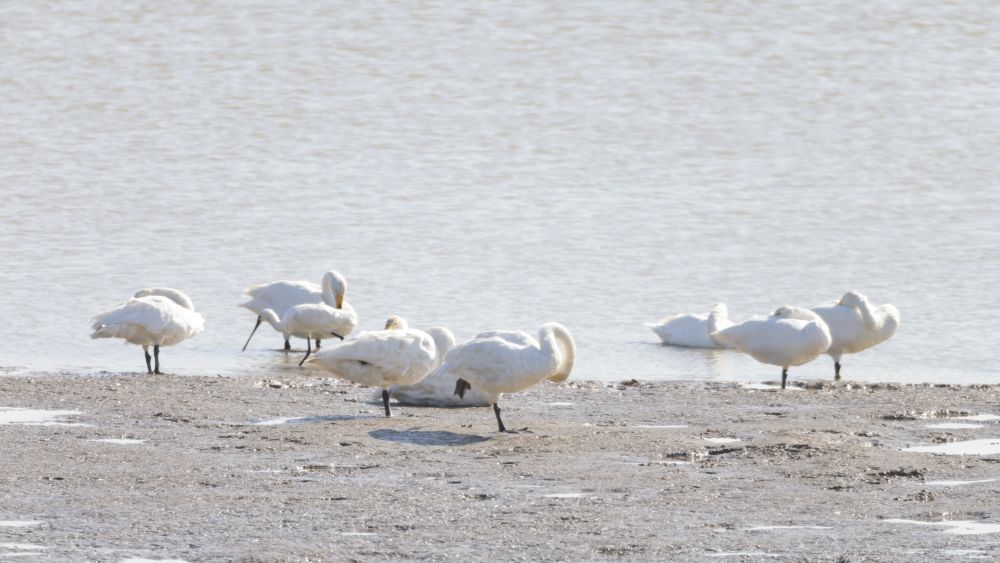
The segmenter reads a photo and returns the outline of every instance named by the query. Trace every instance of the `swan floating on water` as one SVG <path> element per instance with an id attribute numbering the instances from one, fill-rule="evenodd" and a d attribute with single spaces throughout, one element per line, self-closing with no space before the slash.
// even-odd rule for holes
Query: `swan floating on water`
<path id="1" fill-rule="evenodd" d="M 853 291 L 845 293 L 838 302 L 811 309 L 822 318 L 829 328 L 833 342 L 826 353 L 834 359 L 835 380 L 840 380 L 841 360 L 843 354 L 857 353 L 872 347 L 892 337 L 900 324 L 900 313 L 894 305 L 886 304 L 876 307 L 872 306 L 866 297 L 862 294 Z"/>
<path id="2" fill-rule="evenodd" d="M 393 316 L 386 324 L 387 330 L 362 332 L 356 339 L 343 342 L 316 354 L 311 361 L 339 378 L 365 385 L 383 388 L 382 397 L 386 416 L 391 416 L 388 388 L 392 385 L 417 383 L 429 374 L 435 365 L 437 353 L 435 342 L 432 336 L 423 331 L 407 327 L 405 320 Z"/>
<path id="3" fill-rule="evenodd" d="M 171 288 L 155 287 L 140 290 L 128 301 L 112 309 L 99 314 L 91 319 L 92 339 L 107 338 L 121 338 L 129 343 L 142 346 L 144 353 L 148 373 L 160 374 L 159 351 L 160 346 L 171 346 L 195 335 L 204 329 L 204 317 L 195 311 L 191 299 L 181 291 Z M 153 357 L 149 353 L 149 346 L 153 346 Z M 151 363 L 151 359 L 155 359 L 155 368 Z"/>
<path id="4" fill-rule="evenodd" d="M 323 276 L 321 285 L 305 281 L 278 281 L 263 285 L 253 286 L 244 291 L 251 297 L 250 301 L 239 305 L 257 314 L 256 324 L 243 347 L 244 351 L 263 320 L 267 321 L 276 331 L 285 333 L 284 351 L 291 351 L 290 336 L 301 336 L 297 334 L 290 335 L 278 327 L 280 322 L 291 307 L 309 304 L 325 304 L 336 309 L 340 309 L 348 312 L 356 317 L 353 308 L 343 299 L 346 292 L 346 279 L 337 271 L 329 271 Z M 263 310 L 271 310 L 273 315 L 264 315 Z M 321 339 L 317 339 L 315 347 L 319 348 Z M 339 335 L 346 336 L 346 332 Z"/>
<path id="5" fill-rule="evenodd" d="M 480 407 L 493 405 L 497 400 L 497 395 L 488 393 L 477 388 L 468 389 L 461 398 L 454 393 L 457 382 L 457 377 L 441 369 L 445 356 L 455 345 L 455 339 L 451 331 L 443 327 L 432 327 L 425 330 L 434 338 L 438 352 L 435 368 L 430 374 L 418 383 L 410 385 L 392 385 L 388 390 L 390 397 L 403 404 L 437 407 Z M 473 338 L 488 338 L 494 336 L 504 337 L 527 344 L 535 340 L 528 335 L 518 331 L 491 331 L 478 334 Z"/>
<path id="6" fill-rule="evenodd" d="M 492 404 L 500 432 L 506 431 L 497 402 L 500 394 L 521 391 L 546 379 L 556 382 L 566 381 L 575 363 L 576 346 L 569 331 L 562 324 L 551 322 L 540 327 L 537 340 L 522 332 L 490 331 L 454 348 L 447 354 L 440 370 L 456 380 L 454 393 L 461 398 L 471 387 L 496 396 Z"/>
<path id="7" fill-rule="evenodd" d="M 686 313 L 664 318 L 654 323 L 646 323 L 646 326 L 659 336 L 663 344 L 668 345 L 702 348 L 724 348 L 728 347 L 713 339 L 710 334 L 709 328 L 710 317 L 715 317 L 715 325 L 718 331 L 733 325 L 729 319 L 726 304 L 719 303 L 714 306 L 710 313 L 706 314 Z"/>
<path id="8" fill-rule="evenodd" d="M 781 388 L 785 390 L 788 367 L 808 363 L 828 350 L 832 341 L 829 328 L 819 315 L 808 309 L 787 306 L 777 309 L 770 317 L 753 319 L 719 330 L 711 326 L 713 339 L 750 355 L 760 362 L 782 367 L 782 377 Z"/>

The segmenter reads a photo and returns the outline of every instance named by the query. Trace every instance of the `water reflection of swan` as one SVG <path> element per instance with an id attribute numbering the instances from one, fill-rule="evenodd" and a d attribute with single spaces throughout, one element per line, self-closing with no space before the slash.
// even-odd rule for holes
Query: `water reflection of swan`
<path id="1" fill-rule="evenodd" d="M 204 318 L 194 310 L 194 304 L 187 295 L 176 289 L 159 287 L 140 290 L 128 301 L 112 309 L 97 315 L 91 321 L 93 332 L 90 338 L 121 338 L 130 343 L 142 346 L 144 353 L 148 373 L 160 373 L 159 348 L 176 344 L 202 331 L 204 327 Z M 153 357 L 149 353 L 148 346 L 153 346 Z M 151 359 L 155 359 L 155 368 L 151 363 Z"/>
<path id="2" fill-rule="evenodd" d="M 840 380 L 841 358 L 844 353 L 857 353 L 874 346 L 893 336 L 900 323 L 900 315 L 898 309 L 889 303 L 874 308 L 865 296 L 856 292 L 848 292 L 837 302 L 811 309 L 822 318 L 829 328 L 833 340 L 827 352 L 834 360 L 835 380 Z"/>
<path id="3" fill-rule="evenodd" d="M 710 318 L 714 316 L 717 330 L 721 330 L 733 324 L 729 319 L 726 305 L 720 303 L 715 305 L 710 313 L 706 314 L 686 313 L 664 318 L 655 323 L 646 323 L 660 338 L 664 345 L 670 345 L 703 348 L 718 348 L 727 347 L 711 337 L 708 329 Z"/>
<path id="4" fill-rule="evenodd" d="M 780 307 L 769 317 L 761 319 L 753 319 L 719 330 L 712 326 L 710 328 L 713 339 L 750 355 L 760 362 L 782 367 L 782 390 L 786 385 L 788 367 L 801 365 L 810 361 L 827 351 L 831 343 L 830 330 L 820 316 L 810 310 L 794 307 Z"/>
<path id="5" fill-rule="evenodd" d="M 455 394 L 461 397 L 471 388 L 495 395 L 520 391 L 547 379 L 556 382 L 562 382 L 568 378 L 574 365 L 576 349 L 572 336 L 564 326 L 550 321 L 539 329 L 537 340 L 524 333 L 491 332 L 492 336 L 478 337 L 454 348 L 447 354 L 440 369 L 456 379 Z M 495 399 L 493 408 L 500 432 L 506 431 Z"/>

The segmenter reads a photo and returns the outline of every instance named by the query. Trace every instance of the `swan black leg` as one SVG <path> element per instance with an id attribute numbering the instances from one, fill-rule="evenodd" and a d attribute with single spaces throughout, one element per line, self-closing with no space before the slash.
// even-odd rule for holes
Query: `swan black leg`
<path id="1" fill-rule="evenodd" d="M 391 415 L 389 404 L 389 400 L 390 396 L 388 391 L 385 389 L 383 389 L 382 394 L 382 398 L 384 406 L 385 412 L 385 417 L 390 417 Z"/>
<path id="2" fill-rule="evenodd" d="M 286 352 L 290 352 L 291 350 L 291 346 L 290 341 L 287 337 L 284 342 L 284 351 Z"/>
<path id="3" fill-rule="evenodd" d="M 497 403 L 493 403 L 493 408 L 498 424 L 499 432 L 507 432 L 503 422 L 501 418 L 501 410 Z"/>
<path id="4" fill-rule="evenodd" d="M 315 347 L 318 352 L 320 349 L 321 344 L 321 340 L 317 338 L 316 340 L 315 338 Z"/>
<path id="5" fill-rule="evenodd" d="M 835 361 L 835 381 L 840 381 L 841 377 L 840 373 L 841 365 L 839 362 Z"/>
<path id="6" fill-rule="evenodd" d="M 154 361 L 155 368 L 153 373 L 157 374 L 161 374 L 160 368 L 159 357 L 159 353 L 160 345 L 154 345 L 154 357 L 155 363 Z"/>
<path id="7" fill-rule="evenodd" d="M 249 343 L 256 331 L 259 327 L 262 321 L 262 317 L 258 315 L 255 326 L 247 340 L 244 345 L 241 351 L 245 351 Z"/>
<path id="8" fill-rule="evenodd" d="M 783 367 L 782 374 L 781 389 L 785 389 L 786 387 L 787 373 L 788 369 Z"/>
<path id="9" fill-rule="evenodd" d="M 147 367 L 147 373 L 152 375 L 153 371 L 151 361 L 152 358 L 148 350 L 148 346 L 143 345 L 143 349 L 146 363 Z"/>
<path id="10" fill-rule="evenodd" d="M 302 366 L 303 364 L 310 355 L 312 351 L 311 348 L 311 338 L 307 337 L 306 339 L 307 343 L 307 350 L 306 354 L 303 358 L 299 363 L 300 364 L 297 365 Z"/>
<path id="11" fill-rule="evenodd" d="M 465 392 L 471 388 L 471 384 L 463 379 L 459 378 L 456 383 L 454 394 L 461 398 L 465 398 L 464 397 Z"/>

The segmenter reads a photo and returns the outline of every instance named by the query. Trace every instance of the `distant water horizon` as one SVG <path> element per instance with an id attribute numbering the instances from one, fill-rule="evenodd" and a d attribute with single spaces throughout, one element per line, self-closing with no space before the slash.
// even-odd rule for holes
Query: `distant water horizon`
<path id="1" fill-rule="evenodd" d="M 992 384 L 1000 381 L 1000 333 L 973 320 L 1000 307 L 1000 159 L 998 11 L 989 4 L 806 2 L 667 5 L 643 2 L 520 3 L 374 2 L 343 9 L 327 3 L 153 4 L 108 11 L 92 0 L 4 4 L 0 16 L 9 26 L 1 38 L 0 125 L 0 248 L 2 252 L 0 374 L 67 370 L 82 373 L 145 371 L 140 348 L 89 338 L 89 319 L 146 286 L 171 286 L 187 292 L 206 319 L 206 332 L 160 353 L 165 372 L 183 375 L 299 374 L 279 351 L 282 336 L 263 326 L 245 354 L 239 351 L 255 320 L 240 304 L 247 286 L 283 279 L 318 281 L 330 268 L 343 273 L 363 330 L 379 329 L 391 313 L 417 327 L 448 326 L 461 340 L 488 329 L 536 330 L 547 320 L 565 324 L 578 342 L 575 379 L 774 380 L 781 371 L 734 352 L 664 347 L 644 323 L 725 303 L 736 321 L 786 305 L 816 306 L 853 289 L 901 309 L 902 323 L 892 340 L 843 361 L 845 380 Z M 790 379 L 833 379 L 832 361 L 825 356 L 790 371 Z"/>

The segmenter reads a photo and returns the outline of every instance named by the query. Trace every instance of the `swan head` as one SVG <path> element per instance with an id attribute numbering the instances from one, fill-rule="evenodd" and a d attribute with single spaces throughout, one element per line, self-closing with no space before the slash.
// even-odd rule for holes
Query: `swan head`
<path id="1" fill-rule="evenodd" d="M 324 295 L 328 294 L 332 294 L 335 308 L 339 309 L 342 308 L 347 285 L 346 279 L 338 272 L 334 271 L 330 271 L 324 274 L 322 286 Z"/>
<path id="2" fill-rule="evenodd" d="M 404 319 L 400 317 L 395 315 L 391 315 L 387 320 L 384 327 L 384 330 L 404 330 L 408 329 L 408 322 Z"/>
<path id="3" fill-rule="evenodd" d="M 868 299 L 862 294 L 855 291 L 847 291 L 838 302 L 838 305 L 851 306 L 857 307 L 864 303 Z"/>

